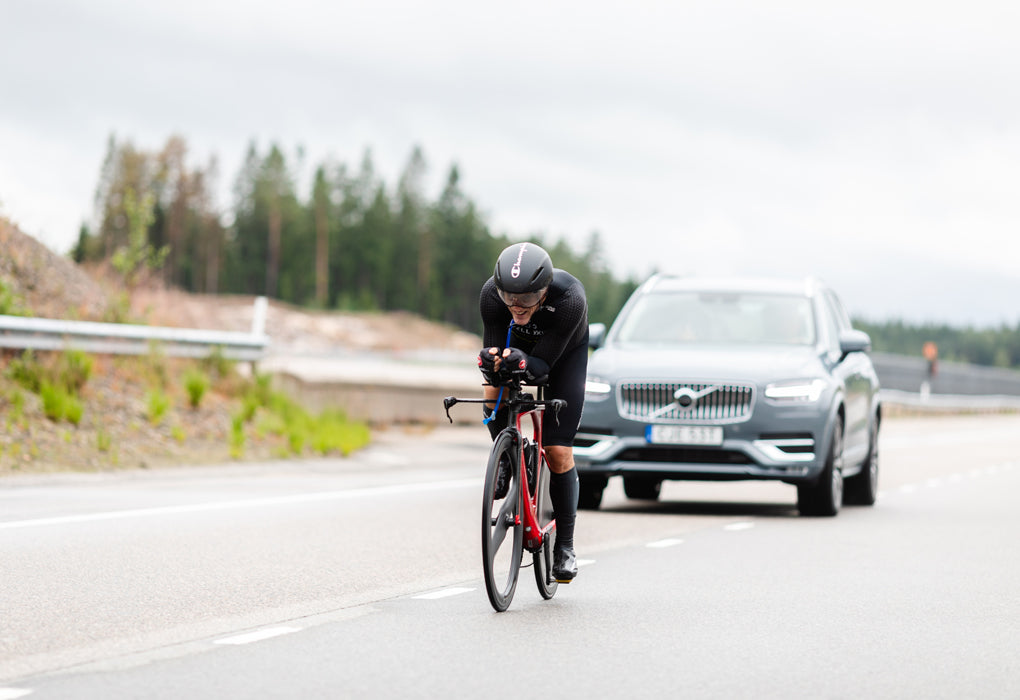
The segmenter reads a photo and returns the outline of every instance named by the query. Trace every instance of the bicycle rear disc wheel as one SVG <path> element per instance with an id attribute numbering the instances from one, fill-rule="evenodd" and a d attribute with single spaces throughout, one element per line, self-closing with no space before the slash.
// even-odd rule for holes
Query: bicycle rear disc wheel
<path id="1" fill-rule="evenodd" d="M 523 525 L 520 517 L 521 509 L 520 466 L 513 433 L 506 431 L 497 436 L 490 455 L 483 493 L 482 516 L 482 542 L 483 568 L 487 594 L 494 609 L 498 612 L 505 611 L 511 602 L 517 583 L 523 552 Z M 511 465 L 509 487 L 504 498 L 495 498 L 500 459 L 505 454 Z"/>
<path id="2" fill-rule="evenodd" d="M 545 535 L 541 549 L 533 554 L 534 571 L 537 585 L 540 595 L 547 600 L 552 598 L 557 590 L 558 584 L 552 575 L 555 527 Z M 551 499 L 549 491 L 550 477 L 550 470 L 544 458 L 542 458 L 539 473 L 537 488 L 536 513 L 539 524 L 543 529 L 554 520 Z"/>

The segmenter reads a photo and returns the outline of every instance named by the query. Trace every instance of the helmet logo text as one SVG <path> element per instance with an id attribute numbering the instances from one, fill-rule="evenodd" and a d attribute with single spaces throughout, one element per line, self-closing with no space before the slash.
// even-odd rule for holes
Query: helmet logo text
<path id="1" fill-rule="evenodd" d="M 526 249 L 527 249 L 527 244 L 522 244 L 516 261 L 512 267 L 510 272 L 512 278 L 516 279 L 520 276 L 522 259 Z"/>

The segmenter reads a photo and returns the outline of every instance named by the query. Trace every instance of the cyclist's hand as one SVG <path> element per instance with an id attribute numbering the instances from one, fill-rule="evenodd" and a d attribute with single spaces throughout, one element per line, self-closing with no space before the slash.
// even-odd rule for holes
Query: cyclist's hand
<path id="1" fill-rule="evenodd" d="M 479 353 L 478 360 L 478 366 L 483 375 L 490 384 L 495 383 L 498 373 L 500 362 L 499 349 L 495 347 L 490 348 L 485 348 Z"/>
<path id="2" fill-rule="evenodd" d="M 517 348 L 507 348 L 502 352 L 504 370 L 511 376 L 518 376 L 527 374 L 528 362 L 528 355 Z"/>

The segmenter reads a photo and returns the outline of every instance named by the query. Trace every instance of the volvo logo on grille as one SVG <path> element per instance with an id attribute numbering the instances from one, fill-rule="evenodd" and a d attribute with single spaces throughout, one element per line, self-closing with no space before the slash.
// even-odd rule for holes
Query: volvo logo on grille
<path id="1" fill-rule="evenodd" d="M 676 405 L 681 408 L 691 408 L 699 397 L 698 393 L 694 392 L 689 387 L 683 387 L 676 390 L 673 395 L 674 400 Z"/>

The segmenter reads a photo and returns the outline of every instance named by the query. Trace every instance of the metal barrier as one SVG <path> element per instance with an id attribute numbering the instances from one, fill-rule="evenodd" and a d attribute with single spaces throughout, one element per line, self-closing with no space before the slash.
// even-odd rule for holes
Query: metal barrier
<path id="1" fill-rule="evenodd" d="M 265 332 L 267 300 L 264 296 L 255 299 L 252 326 L 250 333 L 148 326 L 127 324 L 71 321 L 0 315 L 0 347 L 25 349 L 54 350 L 75 349 L 94 353 L 139 355 L 148 353 L 153 344 L 158 344 L 161 351 L 170 356 L 187 357 L 204 357 L 218 349 L 226 358 L 243 361 L 257 361 L 264 357 L 270 340 Z"/>
<path id="2" fill-rule="evenodd" d="M 883 388 L 881 392 L 881 401 L 884 409 L 892 408 L 912 413 L 936 414 L 941 413 L 1020 413 L 1020 397 L 1003 395 L 978 396 L 974 395 L 924 394 Z"/>

